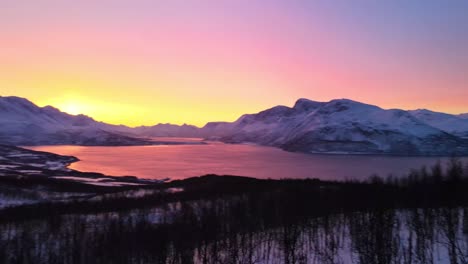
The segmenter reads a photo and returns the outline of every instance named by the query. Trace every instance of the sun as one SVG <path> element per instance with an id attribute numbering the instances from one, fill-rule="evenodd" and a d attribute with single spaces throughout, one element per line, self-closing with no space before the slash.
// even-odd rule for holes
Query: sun
<path id="1" fill-rule="evenodd" d="M 69 114 L 75 115 L 82 114 L 82 108 L 79 103 L 73 102 L 66 102 L 68 103 L 64 103 L 62 106 L 58 107 L 63 111 Z"/>

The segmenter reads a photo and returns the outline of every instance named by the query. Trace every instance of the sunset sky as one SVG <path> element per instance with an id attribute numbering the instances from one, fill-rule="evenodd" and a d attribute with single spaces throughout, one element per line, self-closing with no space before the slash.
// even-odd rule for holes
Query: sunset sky
<path id="1" fill-rule="evenodd" d="M 52 105 L 73 114 L 83 113 L 109 123 L 133 125 L 167 123 L 202 125 L 208 121 L 232 121 L 242 114 L 256 112 L 278 104 L 291 105 L 300 97 L 321 101 L 337 98 L 348 98 L 390 108 L 416 109 L 424 108 L 453 113 L 468 112 L 468 0 L 394 0 L 390 1 L 348 0 L 151 0 L 0 0 L 0 95 L 15 95 L 27 98 L 41 106 Z"/>

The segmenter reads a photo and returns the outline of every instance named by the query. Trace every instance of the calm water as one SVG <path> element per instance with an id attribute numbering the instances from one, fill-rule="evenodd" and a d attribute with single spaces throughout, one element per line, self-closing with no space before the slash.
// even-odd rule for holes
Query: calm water
<path id="1" fill-rule="evenodd" d="M 31 147 L 31 149 L 78 157 L 81 161 L 72 164 L 70 168 L 82 171 L 100 172 L 105 174 L 118 176 L 131 175 L 146 178 L 161 179 L 165 178 L 178 179 L 209 174 L 249 176 L 259 178 L 310 178 L 333 179 L 366 178 L 375 173 L 384 176 L 389 174 L 400 175 L 407 173 L 412 168 L 419 168 L 424 165 L 431 166 L 439 160 L 443 162 L 448 158 L 414 157 L 366 156 L 352 155 L 314 155 L 286 152 L 275 148 L 250 145 L 237 145 L 208 142 L 208 144 L 200 145 L 169 145 L 147 146 L 115 147 L 50 146 Z M 193 139 L 187 139 L 192 143 L 198 141 Z M 468 158 L 463 158 L 464 162 L 468 162 Z M 184 140 L 176 139 L 180 142 Z"/>

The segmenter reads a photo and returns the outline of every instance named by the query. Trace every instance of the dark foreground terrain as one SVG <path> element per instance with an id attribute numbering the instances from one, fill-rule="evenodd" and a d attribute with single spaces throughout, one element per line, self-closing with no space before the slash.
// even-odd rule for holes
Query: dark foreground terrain
<path id="1" fill-rule="evenodd" d="M 468 263 L 468 170 L 456 158 L 443 168 L 439 165 L 414 171 L 404 178 L 380 178 L 376 176 L 364 181 L 333 182 L 316 180 L 261 180 L 242 177 L 209 175 L 178 181 L 143 184 L 132 178 L 134 185 L 94 185 L 87 182 L 46 177 L 0 177 L 0 194 L 11 201 L 0 209 L 0 263 L 457 263 Z M 77 172 L 76 177 L 85 177 Z"/>

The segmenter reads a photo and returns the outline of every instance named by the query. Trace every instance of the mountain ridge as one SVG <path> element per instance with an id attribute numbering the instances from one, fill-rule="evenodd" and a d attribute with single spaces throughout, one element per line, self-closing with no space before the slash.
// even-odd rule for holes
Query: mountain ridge
<path id="1" fill-rule="evenodd" d="M 20 97 L 0 97 L 0 143 L 14 145 L 58 145 L 62 144 L 83 145 L 141 145 L 150 144 L 145 140 L 140 139 L 117 133 L 118 126 L 109 125 L 102 122 L 96 121 L 90 117 L 83 115 L 72 115 L 62 112 L 58 109 L 51 106 L 39 107 L 28 100 Z"/>
<path id="2" fill-rule="evenodd" d="M 318 102 L 303 98 L 298 99 L 292 107 L 280 105 L 252 114 L 244 114 L 233 122 L 210 122 L 202 127 L 190 125 L 157 124 L 153 126 L 130 127 L 122 125 L 113 125 L 97 121 L 87 115 L 71 115 L 51 106 L 39 107 L 22 97 L 0 97 L 0 143 L 8 143 L 18 145 L 59 144 L 96 145 L 143 145 L 151 143 L 141 138 L 154 137 L 199 137 L 231 143 L 250 143 L 278 147 L 285 150 L 312 153 L 392 154 L 399 155 L 468 155 L 468 120 L 460 116 L 420 109 L 416 110 L 384 109 L 377 106 L 346 99 L 337 99 L 326 102 Z"/>
<path id="3" fill-rule="evenodd" d="M 408 111 L 397 109 L 390 109 L 386 110 L 376 106 L 345 99 L 332 100 L 328 102 L 318 102 L 301 99 L 292 108 L 284 107 L 274 107 L 255 114 L 244 115 L 233 123 L 228 131 L 220 140 L 229 143 L 243 143 L 248 142 L 277 147 L 290 151 L 297 151 L 309 153 L 337 153 L 370 154 L 421 155 L 447 155 L 454 154 L 459 155 L 468 153 L 468 141 L 425 123 L 414 116 Z"/>

